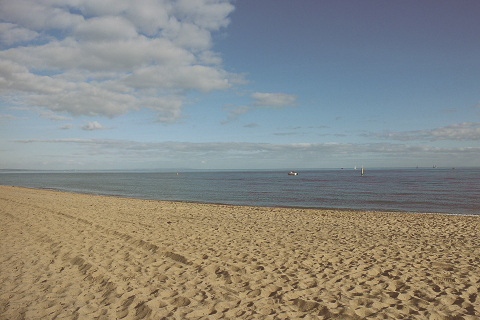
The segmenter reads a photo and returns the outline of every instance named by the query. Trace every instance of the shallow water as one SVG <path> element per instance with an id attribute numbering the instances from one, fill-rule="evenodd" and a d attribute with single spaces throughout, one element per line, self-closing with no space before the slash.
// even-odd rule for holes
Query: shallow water
<path id="1" fill-rule="evenodd" d="M 177 172 L 114 172 L 0 171 L 0 185 L 11 185 L 36 188 L 43 188 L 84 193 L 120 196 L 147 199 L 169 200 L 277 207 L 334 208 L 362 210 L 465 214 L 480 214 L 480 168 L 438 169 L 368 169 L 362 178 L 359 170 L 300 170 L 298 176 L 289 176 L 286 171 L 223 171 Z"/>

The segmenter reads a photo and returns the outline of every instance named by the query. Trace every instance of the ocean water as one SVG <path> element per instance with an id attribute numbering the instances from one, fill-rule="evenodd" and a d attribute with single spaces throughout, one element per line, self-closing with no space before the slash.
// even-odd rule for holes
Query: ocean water
<path id="1" fill-rule="evenodd" d="M 358 170 L 349 169 L 341 170 L 299 170 L 299 176 L 289 176 L 287 171 L 205 171 L 175 172 L 71 172 L 49 171 L 0 171 L 0 185 L 10 185 L 94 194 L 148 199 L 275 207 L 328 208 L 381 211 L 399 211 L 421 213 L 444 213 L 468 215 L 480 215 L 480 168 L 437 168 L 403 169 L 366 169 L 363 178 Z"/>

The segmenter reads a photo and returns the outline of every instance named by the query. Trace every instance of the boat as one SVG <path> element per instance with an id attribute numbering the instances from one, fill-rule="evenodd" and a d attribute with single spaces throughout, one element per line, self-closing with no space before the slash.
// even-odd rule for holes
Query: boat
<path id="1" fill-rule="evenodd" d="M 292 170 L 292 171 L 287 174 L 290 175 L 296 175 L 294 176 L 298 175 L 298 173 Z"/>

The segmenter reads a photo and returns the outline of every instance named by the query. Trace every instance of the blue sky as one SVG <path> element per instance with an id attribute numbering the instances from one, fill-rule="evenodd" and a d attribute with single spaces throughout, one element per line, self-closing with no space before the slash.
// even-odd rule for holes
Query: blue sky
<path id="1" fill-rule="evenodd" d="M 475 0 L 445 1 L 326 1 L 249 0 L 235 1 L 211 0 L 135 0 L 2 0 L 0 4 L 0 168 L 9 169 L 201 169 L 350 168 L 363 165 L 367 167 L 455 167 L 480 165 L 480 30 L 480 2 Z"/>

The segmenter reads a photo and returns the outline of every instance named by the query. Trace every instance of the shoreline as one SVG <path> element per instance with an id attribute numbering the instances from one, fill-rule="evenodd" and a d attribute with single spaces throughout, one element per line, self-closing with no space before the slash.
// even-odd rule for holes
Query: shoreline
<path id="1" fill-rule="evenodd" d="M 26 318 L 181 319 L 330 319 L 334 318 L 353 319 L 373 318 L 446 319 L 450 318 L 477 319 L 480 315 L 480 221 L 476 217 L 439 214 L 418 214 L 260 207 L 148 200 L 14 187 L 0 186 L 1 249 L 0 258 L 0 318 Z"/>
<path id="2" fill-rule="evenodd" d="M 402 210 L 396 209 L 398 210 L 366 209 L 362 209 L 342 207 L 337 208 L 333 207 L 320 207 L 298 206 L 270 206 L 242 204 L 234 204 L 218 202 L 208 202 L 188 200 L 174 200 L 154 199 L 117 194 L 97 193 L 77 191 L 72 191 L 59 188 L 50 188 L 46 187 L 42 188 L 18 186 L 10 186 L 0 185 L 0 187 L 5 187 L 22 188 L 36 190 L 44 190 L 48 191 L 69 193 L 83 195 L 87 195 L 125 199 L 153 201 L 180 203 L 185 203 L 209 205 L 216 205 L 238 207 L 254 207 L 270 209 L 288 209 L 311 210 L 333 211 L 354 212 L 361 212 L 365 213 L 369 212 L 399 214 L 408 214 L 431 215 L 463 216 L 470 217 L 480 217 L 480 214 L 470 214 L 447 212 L 426 212 Z"/>

